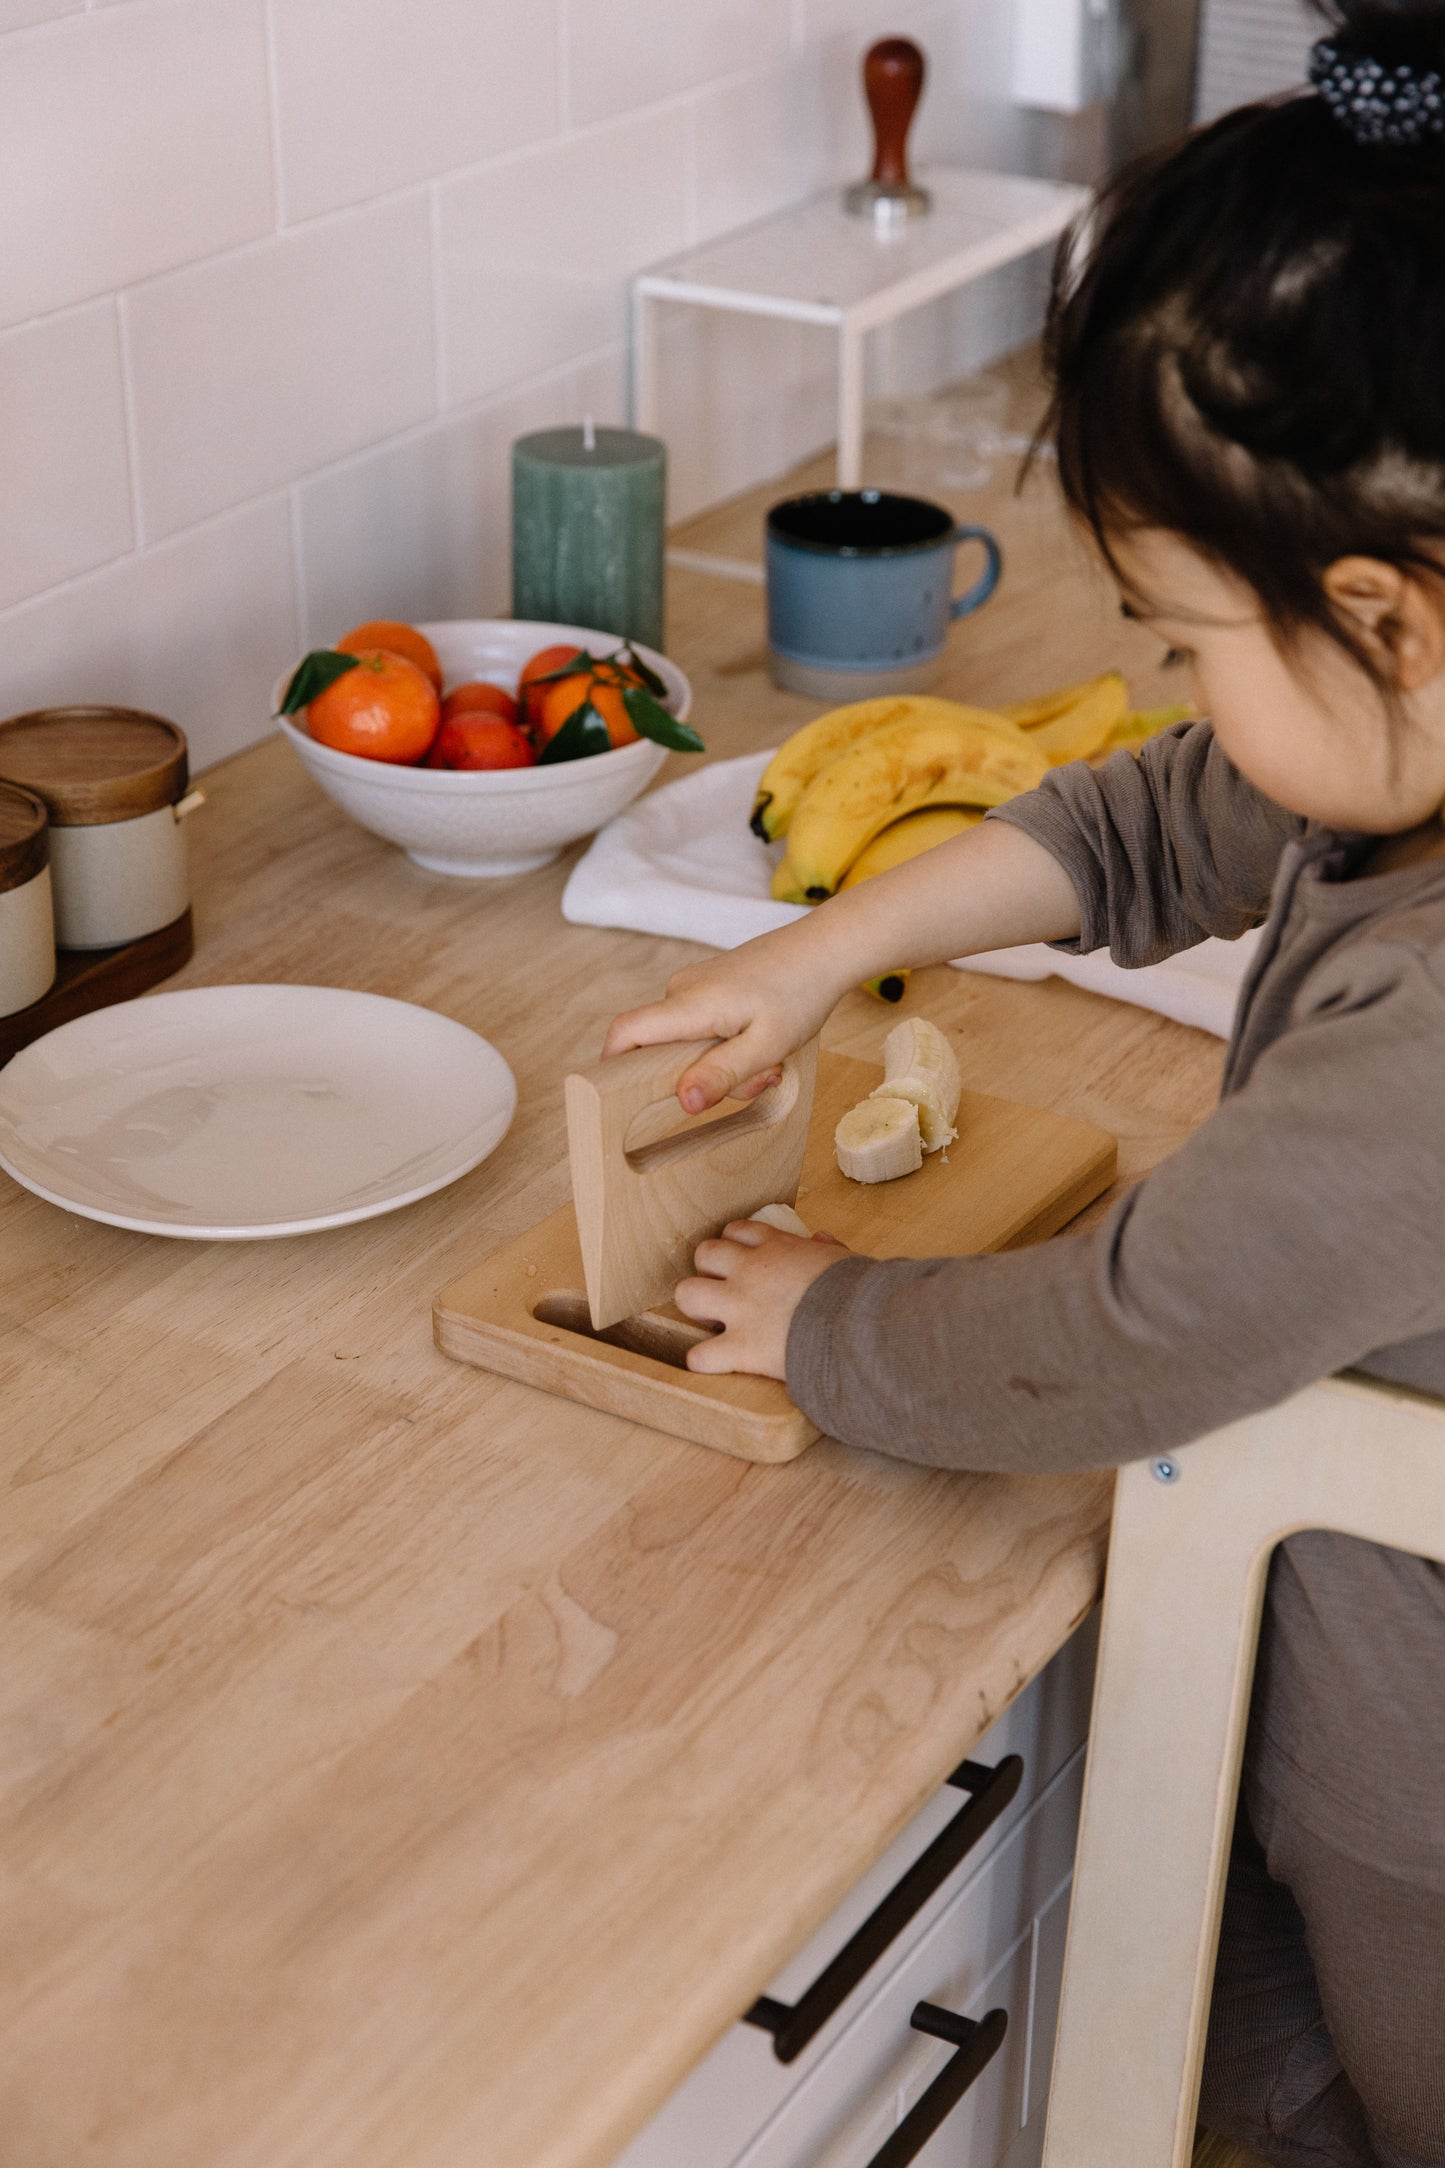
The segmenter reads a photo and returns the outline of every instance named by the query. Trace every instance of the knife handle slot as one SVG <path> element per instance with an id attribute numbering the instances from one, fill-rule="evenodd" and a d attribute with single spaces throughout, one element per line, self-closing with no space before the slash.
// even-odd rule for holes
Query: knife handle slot
<path id="1" fill-rule="evenodd" d="M 640 1107 L 629 1122 L 623 1140 L 623 1157 L 635 1173 L 648 1173 L 748 1132 L 762 1132 L 785 1120 L 797 1103 L 801 1086 L 796 1064 L 788 1062 L 779 1081 L 750 1102 L 727 1101 L 701 1115 L 680 1117 L 675 1097 L 654 1100 Z"/>
<path id="2" fill-rule="evenodd" d="M 585 1293 L 558 1289 L 542 1296 L 532 1307 L 532 1316 L 539 1322 L 657 1360 L 677 1369 L 685 1369 L 688 1349 L 710 1336 L 714 1328 L 648 1313 L 599 1330 L 593 1326 Z"/>

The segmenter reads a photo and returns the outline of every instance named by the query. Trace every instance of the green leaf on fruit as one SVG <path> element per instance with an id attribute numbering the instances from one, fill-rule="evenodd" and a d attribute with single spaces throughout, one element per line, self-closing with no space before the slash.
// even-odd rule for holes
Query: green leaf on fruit
<path id="1" fill-rule="evenodd" d="M 704 750 L 704 743 L 696 731 L 668 712 L 651 692 L 641 686 L 623 689 L 622 698 L 628 717 L 639 734 L 675 751 L 692 752 Z"/>
<path id="2" fill-rule="evenodd" d="M 342 676 L 358 666 L 359 657 L 332 650 L 320 649 L 309 652 L 291 677 L 278 710 L 279 714 L 290 715 L 307 706 Z"/>
<path id="3" fill-rule="evenodd" d="M 646 689 L 660 702 L 665 699 L 667 689 L 664 680 L 642 658 L 634 646 L 629 643 L 609 659 L 615 661 L 625 659 L 624 666 L 631 669 L 641 680 Z"/>
<path id="4" fill-rule="evenodd" d="M 597 668 L 595 660 L 585 651 L 579 650 L 573 658 L 555 667 L 548 672 L 536 675 L 527 680 L 528 687 L 546 686 L 576 675 L 594 675 Z"/>
<path id="5" fill-rule="evenodd" d="M 611 740 L 604 720 L 588 700 L 579 705 L 539 752 L 537 765 L 546 765 L 590 756 L 611 750 Z"/>

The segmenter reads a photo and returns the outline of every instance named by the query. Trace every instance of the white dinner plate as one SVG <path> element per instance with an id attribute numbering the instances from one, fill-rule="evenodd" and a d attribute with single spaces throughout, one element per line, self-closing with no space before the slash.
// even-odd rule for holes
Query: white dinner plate
<path id="1" fill-rule="evenodd" d="M 472 1030 L 427 1008 L 362 992 L 294 985 L 233 985 L 162 993 L 104 1008 L 58 1028 L 18 1053 L 0 1073 L 0 1165 L 26 1188 L 70 1211 L 123 1228 L 190 1239 L 256 1239 L 330 1228 L 382 1214 L 433 1193 L 477 1166 L 507 1134 L 517 1102 L 512 1072 L 497 1050 Z"/>

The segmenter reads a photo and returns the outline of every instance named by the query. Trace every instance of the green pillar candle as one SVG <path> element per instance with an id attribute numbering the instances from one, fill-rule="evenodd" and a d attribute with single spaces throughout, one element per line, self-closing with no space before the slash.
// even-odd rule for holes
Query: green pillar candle
<path id="1" fill-rule="evenodd" d="M 593 627 L 661 649 L 663 642 L 665 447 L 661 441 L 636 431 L 588 425 L 533 433 L 514 441 L 512 456 L 513 516 L 513 616 Z"/>

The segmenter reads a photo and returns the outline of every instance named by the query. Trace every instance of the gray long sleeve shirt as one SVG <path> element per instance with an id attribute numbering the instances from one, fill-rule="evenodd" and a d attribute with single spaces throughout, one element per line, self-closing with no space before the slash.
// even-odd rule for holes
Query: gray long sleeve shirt
<path id="1" fill-rule="evenodd" d="M 807 1291 L 789 1331 L 788 1384 L 795 1401 L 830 1435 L 928 1465 L 1017 1472 L 1106 1467 L 1174 1447 L 1347 1366 L 1445 1396 L 1445 858 L 1374 876 L 1357 874 L 1369 841 L 1311 829 L 1264 798 L 1228 762 L 1207 724 L 1184 725 L 1097 770 L 1075 763 L 995 814 L 1032 834 L 1070 873 L 1083 913 L 1077 951 L 1106 946 L 1124 967 L 1145 965 L 1213 935 L 1231 939 L 1263 921 L 1266 929 L 1239 1005 L 1218 1112 L 1198 1133 L 1087 1233 L 996 1257 L 840 1262 Z M 1334 1534 L 1290 1538 L 1272 1568 L 1252 1727 L 1249 1776 L 1338 1849 L 1445 1890 L 1445 1575 L 1433 1564 Z"/>

